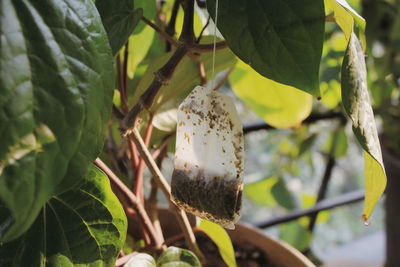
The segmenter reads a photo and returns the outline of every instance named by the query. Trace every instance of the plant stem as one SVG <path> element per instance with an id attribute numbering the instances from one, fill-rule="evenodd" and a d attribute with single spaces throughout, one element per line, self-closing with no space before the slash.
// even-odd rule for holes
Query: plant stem
<path id="1" fill-rule="evenodd" d="M 150 109 L 154 99 L 162 85 L 167 84 L 171 78 L 176 67 L 186 54 L 188 51 L 185 45 L 179 45 L 172 56 L 164 66 L 155 73 L 155 77 L 153 81 L 143 94 L 141 96 L 137 104 L 127 113 L 125 117 L 122 121 L 121 130 L 123 131 L 124 135 L 128 134 L 131 129 L 135 127 L 136 119 L 140 112 L 144 109 Z"/>
<path id="2" fill-rule="evenodd" d="M 175 28 L 177 15 L 179 10 L 180 4 L 183 1 L 181 0 L 175 0 L 173 6 L 170 19 L 166 28 L 165 27 L 165 32 L 168 36 L 173 37 L 175 34 Z M 167 43 L 166 46 L 166 50 L 167 52 L 171 50 L 171 48 L 170 44 Z"/>
<path id="3" fill-rule="evenodd" d="M 170 44 L 176 47 L 179 45 L 178 41 L 177 41 L 166 32 L 165 32 L 161 29 L 155 24 L 143 16 L 141 18 L 145 23 L 151 27 L 164 39 Z"/>
<path id="4" fill-rule="evenodd" d="M 185 236 L 185 239 L 189 248 L 200 258 L 198 259 L 204 259 L 204 257 L 198 246 L 193 232 L 185 212 L 181 210 L 172 202 L 171 197 L 171 189 L 169 185 L 159 169 L 157 165 L 150 154 L 140 134 L 136 128 L 134 128 L 131 133 L 131 135 L 140 155 L 145 161 L 147 166 L 152 174 L 160 189 L 162 190 L 170 204 L 170 208 L 171 207 L 175 213 L 178 220 L 180 226 Z"/>
<path id="5" fill-rule="evenodd" d="M 128 79 L 127 74 L 128 61 L 129 51 L 129 40 L 128 40 L 125 45 L 124 54 L 124 58 L 122 72 L 122 81 L 124 96 L 123 94 L 124 97 L 122 101 L 123 105 L 123 111 L 126 113 L 128 110 L 128 87 L 127 83 Z"/>
<path id="6" fill-rule="evenodd" d="M 121 124 L 121 129 L 124 135 L 128 135 L 131 130 L 135 127 L 137 117 L 142 110 L 145 109 L 149 110 L 153 103 L 154 99 L 161 87 L 169 82 L 178 64 L 188 52 L 212 52 L 213 44 L 202 45 L 194 43 L 195 40 L 193 27 L 194 5 L 194 0 L 183 0 L 184 16 L 184 21 L 181 35 L 179 38 L 180 43 L 178 44 L 177 48 L 167 63 L 156 72 L 154 79 L 147 89 L 141 96 L 138 102 L 126 115 Z M 217 49 L 225 48 L 227 44 L 223 42 L 221 43 L 217 43 Z"/>
<path id="7" fill-rule="evenodd" d="M 151 241 L 155 244 L 156 248 L 161 248 L 163 245 L 163 241 L 157 235 L 153 225 L 152 225 L 149 217 L 147 213 L 142 204 L 138 199 L 120 179 L 116 176 L 100 158 L 98 158 L 93 162 L 97 167 L 107 175 L 110 181 L 118 190 L 128 200 L 130 205 L 136 212 L 139 218 L 150 237 Z"/>
<path id="8" fill-rule="evenodd" d="M 145 163 L 143 159 L 144 158 L 141 158 L 138 165 L 137 166 L 133 191 L 138 198 L 144 203 L 143 184 L 143 174 L 145 167 Z M 147 148 L 149 144 L 151 137 L 153 126 L 152 122 L 153 118 L 153 114 L 150 114 L 147 126 L 145 131 L 144 142 Z"/>

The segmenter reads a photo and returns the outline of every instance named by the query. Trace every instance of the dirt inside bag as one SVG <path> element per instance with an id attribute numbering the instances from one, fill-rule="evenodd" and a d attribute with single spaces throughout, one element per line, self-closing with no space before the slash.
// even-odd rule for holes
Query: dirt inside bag
<path id="1" fill-rule="evenodd" d="M 174 163 L 174 170 L 171 183 L 172 189 L 172 199 L 178 206 L 199 217 L 215 222 L 228 229 L 233 229 L 240 215 L 243 185 L 243 158 L 244 150 L 242 125 L 232 100 L 229 96 L 198 85 L 179 106 L 178 117 L 176 149 Z"/>

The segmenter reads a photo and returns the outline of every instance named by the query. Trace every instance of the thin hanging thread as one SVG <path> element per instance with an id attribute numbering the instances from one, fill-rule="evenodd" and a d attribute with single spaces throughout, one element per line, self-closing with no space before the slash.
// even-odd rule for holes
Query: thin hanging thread
<path id="1" fill-rule="evenodd" d="M 214 32 L 213 50 L 212 63 L 212 67 L 211 84 L 211 89 L 214 89 L 214 85 L 215 65 L 216 45 L 216 35 L 217 31 L 218 13 L 218 0 L 216 0 L 215 15 Z"/>

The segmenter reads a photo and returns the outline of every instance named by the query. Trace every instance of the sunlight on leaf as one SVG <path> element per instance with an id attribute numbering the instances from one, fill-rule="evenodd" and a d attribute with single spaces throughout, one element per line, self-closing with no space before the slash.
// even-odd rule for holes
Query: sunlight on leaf
<path id="1" fill-rule="evenodd" d="M 364 51 L 366 48 L 366 44 L 365 33 L 366 23 L 363 17 L 362 17 L 344 0 L 325 0 L 326 12 L 333 12 L 334 17 L 336 22 L 345 34 L 347 40 L 350 40 L 351 33 L 354 31 L 354 26 L 356 25 L 358 30 L 357 33 L 361 41 L 363 49 Z"/>
<path id="2" fill-rule="evenodd" d="M 304 119 L 308 117 L 311 112 L 312 106 L 312 96 L 297 89 L 292 87 L 275 82 L 264 77 L 259 74 L 240 60 L 230 76 L 231 85 L 236 95 L 250 108 L 259 116 L 265 120 L 269 124 L 277 128 L 288 128 L 299 125 Z"/>
<path id="3" fill-rule="evenodd" d="M 157 261 L 157 266 L 162 267 L 201 267 L 201 264 L 197 257 L 194 253 L 189 250 L 171 246 L 167 250 L 162 253 Z"/>
<path id="4" fill-rule="evenodd" d="M 342 99 L 343 105 L 353 124 L 353 131 L 362 147 L 368 155 L 365 156 L 365 174 L 366 186 L 365 203 L 363 213 L 363 219 L 367 220 L 370 216 L 376 204 L 383 192 L 386 186 L 386 176 L 383 163 L 381 149 L 372 108 L 370 102 L 369 93 L 367 87 L 366 67 L 365 63 L 364 54 L 356 35 L 352 34 L 350 40 L 345 56 L 342 68 Z"/>
<path id="5" fill-rule="evenodd" d="M 229 236 L 223 228 L 217 224 L 211 222 L 206 220 L 200 220 L 199 228 L 209 236 L 212 241 L 216 244 L 219 250 L 220 254 L 222 258 L 229 267 L 237 267 L 236 262 L 235 255 L 233 247 L 231 240 Z"/>

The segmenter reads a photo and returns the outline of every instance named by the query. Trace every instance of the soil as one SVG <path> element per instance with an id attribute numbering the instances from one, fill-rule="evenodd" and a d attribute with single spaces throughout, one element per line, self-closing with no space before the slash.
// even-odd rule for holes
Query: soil
<path id="1" fill-rule="evenodd" d="M 234 242 L 233 244 L 234 248 L 237 265 L 239 267 L 274 267 L 278 266 L 269 261 L 268 257 L 265 252 L 250 243 L 241 243 L 239 244 Z M 207 261 L 202 267 L 227 267 L 226 263 L 222 260 L 217 247 L 214 242 L 211 241 L 208 236 L 201 232 L 196 232 L 196 236 L 197 242 L 205 257 Z M 187 248 L 184 240 L 181 239 L 170 245 L 185 248 Z"/>

